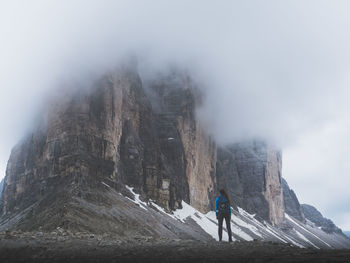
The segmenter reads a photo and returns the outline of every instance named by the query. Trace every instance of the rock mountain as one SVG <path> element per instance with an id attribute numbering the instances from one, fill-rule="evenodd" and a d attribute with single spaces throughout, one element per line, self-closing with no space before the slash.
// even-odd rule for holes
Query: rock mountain
<path id="1" fill-rule="evenodd" d="M 92 88 L 67 90 L 52 102 L 42 122 L 36 129 L 13 148 L 8 164 L 2 193 L 0 230 L 9 229 L 20 229 L 24 231 L 33 231 L 40 229 L 51 231 L 59 227 L 70 231 L 111 232 L 120 236 L 141 234 L 145 235 L 193 238 L 203 240 L 215 237 L 206 228 L 216 221 L 209 216 L 213 209 L 215 197 L 221 187 L 228 190 L 237 218 L 245 223 L 238 226 L 241 232 L 233 231 L 236 238 L 250 240 L 247 236 L 258 239 L 288 242 L 302 246 L 330 243 L 332 247 L 350 247 L 350 242 L 339 229 L 328 224 L 310 206 L 300 205 L 296 195 L 282 177 L 282 160 L 280 151 L 262 141 L 247 141 L 219 147 L 196 116 L 196 109 L 202 105 L 203 97 L 195 83 L 186 73 L 177 71 L 144 81 L 133 67 L 123 67 L 112 74 L 107 74 L 95 82 Z M 322 242 L 310 241 L 320 227 L 333 237 Z M 209 221 L 204 226 L 198 218 Z M 188 217 L 182 218 L 184 212 Z"/>

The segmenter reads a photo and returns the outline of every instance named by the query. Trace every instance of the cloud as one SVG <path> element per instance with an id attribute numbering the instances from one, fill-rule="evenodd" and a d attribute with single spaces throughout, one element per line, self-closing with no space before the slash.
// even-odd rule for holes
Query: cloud
<path id="1" fill-rule="evenodd" d="M 286 148 L 284 152 L 283 164 L 284 174 L 288 181 L 291 187 L 295 189 L 301 203 L 308 203 L 317 207 L 325 217 L 331 218 L 337 224 L 345 230 L 350 229 L 345 219 L 345 215 L 350 213 L 350 208 L 348 204 L 350 199 L 350 194 L 348 189 L 350 164 L 348 158 L 350 154 L 350 144 L 347 139 L 350 129 L 350 121 L 345 115 L 341 115 L 328 124 L 324 128 L 306 134 L 295 143 Z"/>
<path id="2" fill-rule="evenodd" d="M 342 230 L 346 231 L 350 229 L 350 224 L 349 222 L 350 214 L 349 212 L 345 213 L 340 212 L 337 216 L 338 220 L 338 225 L 341 225 L 342 226 Z"/>
<path id="3" fill-rule="evenodd" d="M 245 137 L 265 137 L 284 145 L 306 130 L 322 125 L 337 113 L 338 99 L 348 95 L 346 88 L 349 80 L 345 78 L 349 67 L 349 35 L 347 31 L 350 21 L 345 10 L 350 4 L 344 1 L 334 5 L 327 1 L 309 1 L 307 5 L 302 1 L 255 1 L 247 3 L 240 1 L 132 1 L 88 1 L 76 0 L 69 3 L 58 1 L 34 1 L 27 3 L 12 1 L 4 4 L 1 10 L 3 39 L 1 56 L 5 58 L 1 64 L 1 68 L 5 75 L 1 80 L 9 101 L 16 101 L 22 106 L 11 111 L 16 113 L 15 119 L 25 112 L 31 112 L 43 92 L 57 86 L 57 79 L 98 74 L 111 68 L 127 53 L 135 53 L 142 60 L 162 68 L 165 62 L 171 61 L 195 69 L 201 82 L 206 84 L 207 102 L 203 114 L 220 141 L 227 142 Z M 3 105 L 5 109 L 15 106 Z M 36 99 L 28 100 L 32 95 Z"/>
<path id="4" fill-rule="evenodd" d="M 263 137 L 285 149 L 285 172 L 297 192 L 306 200 L 311 190 L 303 189 L 303 183 L 299 176 L 310 178 L 317 176 L 320 187 L 328 183 L 329 175 L 336 166 L 340 174 L 345 174 L 346 166 L 339 167 L 336 155 L 342 156 L 345 137 L 339 137 L 339 143 L 329 146 L 333 151 L 317 152 L 324 139 L 333 144 L 332 136 L 338 136 L 336 130 L 332 135 L 323 137 L 316 134 L 328 129 L 337 119 L 335 130 L 349 127 L 346 121 L 350 111 L 347 100 L 349 96 L 350 42 L 350 18 L 348 14 L 350 4 L 347 0 L 331 1 L 322 0 L 298 1 L 281 1 L 277 0 L 261 1 L 206 1 L 164 0 L 141 1 L 94 0 L 50 1 L 42 0 L 24 1 L 9 0 L 0 2 L 0 85 L 1 89 L 0 108 L 1 127 L 0 140 L 2 147 L 0 151 L 1 167 L 5 166 L 10 149 L 30 127 L 46 96 L 59 86 L 72 80 L 90 78 L 112 68 L 127 54 L 137 55 L 141 68 L 149 65 L 155 71 L 164 68 L 167 63 L 171 62 L 190 69 L 206 94 L 205 106 L 200 110 L 199 115 L 220 143 L 227 143 L 247 138 Z M 325 156 L 334 152 L 332 162 L 326 162 Z M 299 141 L 311 140 L 306 146 Z M 307 149 L 316 149 L 310 153 Z M 347 180 L 344 176 L 338 180 Z"/>

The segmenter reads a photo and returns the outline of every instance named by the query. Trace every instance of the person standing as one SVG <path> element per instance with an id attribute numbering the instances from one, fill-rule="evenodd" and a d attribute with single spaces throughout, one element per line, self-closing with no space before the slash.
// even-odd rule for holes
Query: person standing
<path id="1" fill-rule="evenodd" d="M 222 227 L 223 221 L 225 218 L 227 231 L 228 232 L 229 242 L 232 242 L 232 233 L 230 224 L 231 216 L 231 203 L 229 198 L 225 190 L 221 188 L 219 197 L 216 198 L 215 205 L 215 209 L 216 215 L 218 222 L 218 229 L 219 241 L 222 241 Z"/>

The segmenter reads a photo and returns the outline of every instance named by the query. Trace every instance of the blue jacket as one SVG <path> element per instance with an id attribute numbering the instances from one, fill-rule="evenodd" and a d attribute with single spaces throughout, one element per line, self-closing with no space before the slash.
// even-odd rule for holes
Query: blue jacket
<path id="1" fill-rule="evenodd" d="M 215 208 L 216 216 L 218 216 L 219 208 L 220 203 L 222 202 L 226 202 L 228 203 L 228 201 L 224 196 L 220 194 L 219 197 L 216 198 L 215 204 Z M 230 215 L 231 213 L 231 206 L 228 204 L 229 210 L 228 208 Z"/>

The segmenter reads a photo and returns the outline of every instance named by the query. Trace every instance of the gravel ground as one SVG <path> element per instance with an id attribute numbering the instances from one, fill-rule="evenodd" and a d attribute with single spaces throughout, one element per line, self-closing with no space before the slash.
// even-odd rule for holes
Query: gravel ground
<path id="1" fill-rule="evenodd" d="M 33 233 L 9 232 L 0 234 L 0 263 L 11 262 L 94 262 L 322 262 L 350 262 L 350 250 L 329 250 L 301 249 L 278 243 L 256 241 L 252 242 L 203 242 L 191 240 L 169 239 L 156 239 L 146 236 L 141 236 L 123 239 L 106 235 L 95 235 L 87 233 L 68 233 L 61 229 L 50 233 L 37 232 Z"/>

